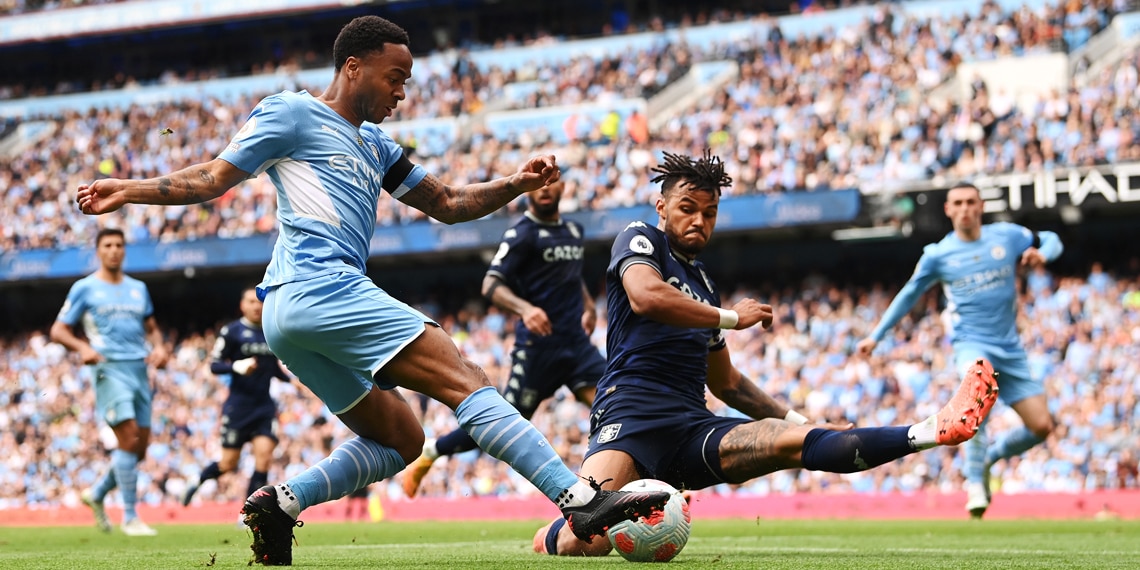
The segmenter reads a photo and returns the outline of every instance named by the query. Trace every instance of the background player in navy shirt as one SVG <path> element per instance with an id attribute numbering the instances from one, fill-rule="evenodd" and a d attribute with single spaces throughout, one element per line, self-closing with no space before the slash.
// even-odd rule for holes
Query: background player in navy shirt
<path id="1" fill-rule="evenodd" d="M 631 224 L 616 236 L 606 277 L 608 311 L 607 366 L 592 408 L 590 445 L 580 473 L 619 488 L 642 477 L 662 480 L 679 489 L 699 489 L 722 483 L 740 483 L 781 469 L 798 468 L 843 473 L 862 471 L 936 445 L 956 445 L 971 438 L 997 398 L 996 383 L 986 362 L 980 361 L 967 375 L 954 398 L 938 414 L 912 426 L 867 428 L 804 425 L 807 419 L 770 397 L 733 366 L 721 329 L 744 329 L 759 324 L 768 327 L 773 319 L 772 307 L 747 298 L 737 302 L 730 310 L 722 309 L 720 292 L 697 257 L 710 240 L 716 223 L 721 188 L 732 184 L 720 160 L 707 153 L 697 160 L 668 153 L 654 180 L 663 186 L 655 206 L 660 220 L 656 228 L 639 221 Z M 604 555 L 611 549 L 608 541 L 583 542 L 575 538 L 558 519 L 535 533 L 534 549 L 543 554 Z M 755 420 L 716 416 L 706 408 L 705 387 L 715 396 Z"/>
<path id="2" fill-rule="evenodd" d="M 576 222 L 562 218 L 558 209 L 565 183 L 560 180 L 527 194 L 527 209 L 522 218 L 506 231 L 482 283 L 482 294 L 498 307 L 519 317 L 515 331 L 515 344 L 511 354 L 511 372 L 503 391 L 504 398 L 518 409 L 523 418 L 531 418 L 541 403 L 566 385 L 579 401 L 589 406 L 593 401 L 597 382 L 605 370 L 605 361 L 589 339 L 597 323 L 594 302 L 583 280 L 583 228 Z M 412 498 L 436 458 L 475 449 L 477 444 L 464 430 L 458 429 L 439 438 L 426 440 L 423 453 L 405 472 L 402 489 Z"/>
<path id="3" fill-rule="evenodd" d="M 277 406 L 270 394 L 270 384 L 274 378 L 288 382 L 292 380 L 281 367 L 277 358 L 270 350 L 262 330 L 262 301 L 257 298 L 255 286 L 243 291 L 239 307 L 242 317 L 222 327 L 212 352 L 210 367 L 215 375 L 230 375 L 229 392 L 223 405 L 221 431 L 223 452 L 220 460 L 211 463 L 202 470 L 197 479 L 189 484 L 182 497 L 182 504 L 187 506 L 202 483 L 237 469 L 241 450 L 245 443 L 251 443 L 254 456 L 254 471 L 249 481 L 247 496 L 267 483 L 269 466 L 278 440 L 276 433 Z"/>

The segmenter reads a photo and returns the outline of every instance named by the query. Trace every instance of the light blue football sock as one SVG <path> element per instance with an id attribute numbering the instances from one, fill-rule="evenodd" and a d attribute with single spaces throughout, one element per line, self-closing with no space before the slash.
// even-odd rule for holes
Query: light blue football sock
<path id="1" fill-rule="evenodd" d="M 985 457 L 986 465 L 991 465 L 999 460 L 1016 456 L 1021 454 L 1045 440 L 1037 436 L 1023 425 L 1007 433 L 997 442 L 988 448 Z"/>
<path id="2" fill-rule="evenodd" d="M 286 482 L 296 496 L 301 510 L 313 505 L 341 498 L 365 486 L 396 474 L 407 465 L 396 451 L 372 440 L 358 436 L 345 442 L 332 451 L 329 456 Z"/>
<path id="3" fill-rule="evenodd" d="M 989 443 L 984 422 L 974 437 L 961 445 L 964 455 L 964 475 L 968 483 L 979 484 L 984 483 L 984 473 L 989 464 L 985 462 Z"/>
<path id="4" fill-rule="evenodd" d="M 100 479 L 96 483 L 92 488 L 93 498 L 96 502 L 103 502 L 107 494 L 117 486 L 113 461 L 112 464 Z M 114 456 L 112 454 L 112 461 Z"/>
<path id="5" fill-rule="evenodd" d="M 551 500 L 557 502 L 562 493 L 579 483 L 577 476 L 567 468 L 545 437 L 492 387 L 484 387 L 472 393 L 456 408 L 456 415 L 460 426 L 469 433 L 483 451 L 507 463 L 532 483 Z"/>
<path id="6" fill-rule="evenodd" d="M 112 453 L 112 462 L 115 480 L 118 484 L 122 498 L 124 511 L 123 521 L 126 522 L 136 518 L 138 465 L 139 459 L 137 455 L 123 450 L 116 449 Z"/>

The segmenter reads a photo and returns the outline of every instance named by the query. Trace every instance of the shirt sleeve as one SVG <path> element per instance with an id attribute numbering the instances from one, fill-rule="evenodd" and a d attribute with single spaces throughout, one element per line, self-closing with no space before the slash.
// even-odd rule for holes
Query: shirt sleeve
<path id="1" fill-rule="evenodd" d="M 290 155 L 296 149 L 297 132 L 295 115 L 288 102 L 279 94 L 264 98 L 250 113 L 245 123 L 234 136 L 229 144 L 219 157 L 254 177 L 264 171 L 275 162 Z"/>
<path id="2" fill-rule="evenodd" d="M 229 325 L 225 325 L 220 331 L 211 352 L 210 361 L 210 368 L 212 373 L 216 375 L 227 374 L 232 373 L 232 359 L 229 355 L 229 348 L 228 338 L 230 330 Z"/>
<path id="3" fill-rule="evenodd" d="M 505 282 L 509 281 L 509 276 L 517 274 L 518 268 L 531 253 L 533 249 L 533 241 L 529 238 L 531 234 L 523 223 L 508 229 L 504 234 L 496 254 L 490 263 L 486 274 L 500 278 Z"/>
<path id="4" fill-rule="evenodd" d="M 143 315 L 144 319 L 150 317 L 154 315 L 154 308 L 153 304 L 152 299 L 149 293 L 149 288 L 143 283 L 142 288 L 144 300 L 144 310 Z"/>
<path id="5" fill-rule="evenodd" d="M 656 245 L 649 226 L 643 222 L 638 221 L 630 224 L 620 232 L 614 241 L 611 250 L 611 258 L 609 268 L 619 279 L 630 266 L 637 264 L 646 264 L 655 269 L 659 274 L 663 276 L 663 265 L 658 256 L 663 254 L 662 247 Z"/>
<path id="6" fill-rule="evenodd" d="M 81 280 L 72 285 L 65 300 L 64 304 L 57 317 L 58 320 L 70 326 L 75 326 L 83 316 L 87 309 L 85 294 L 86 287 Z"/>

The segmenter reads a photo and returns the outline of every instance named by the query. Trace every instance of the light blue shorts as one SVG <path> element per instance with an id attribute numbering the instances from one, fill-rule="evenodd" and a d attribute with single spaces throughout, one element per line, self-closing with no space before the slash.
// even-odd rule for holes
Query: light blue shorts
<path id="1" fill-rule="evenodd" d="M 125 421 L 134 419 L 139 427 L 146 428 L 151 427 L 152 394 L 149 382 L 146 363 L 142 360 L 128 360 L 126 361 L 107 361 L 92 365 L 95 381 L 96 405 L 99 413 L 110 426 L 114 427 Z"/>
<path id="2" fill-rule="evenodd" d="M 990 345 L 972 342 L 958 342 L 953 344 L 956 368 L 961 376 L 981 357 L 988 359 L 998 374 L 999 398 L 1007 405 L 1011 405 L 1030 397 L 1045 393 L 1043 381 L 1036 381 L 1031 378 L 1026 352 L 1021 348 L 1011 351 Z"/>
<path id="3" fill-rule="evenodd" d="M 348 411 L 376 385 L 382 389 L 391 389 L 394 385 L 376 384 L 374 377 L 377 372 L 424 331 L 425 323 L 436 324 L 423 314 L 389 295 L 364 275 L 346 272 L 319 276 L 313 279 L 283 284 L 266 291 L 263 312 L 263 329 L 268 345 L 276 356 L 336 414 Z"/>

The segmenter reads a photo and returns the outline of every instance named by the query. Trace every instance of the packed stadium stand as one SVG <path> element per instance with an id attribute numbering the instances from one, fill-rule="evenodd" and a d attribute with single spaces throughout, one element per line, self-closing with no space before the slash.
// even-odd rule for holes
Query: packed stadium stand
<path id="1" fill-rule="evenodd" d="M 1046 379 L 1051 409 L 1062 427 L 1044 445 L 994 468 L 1003 493 L 1131 488 L 1139 487 L 1140 377 L 1140 278 L 1118 276 L 1097 266 L 1085 276 L 1059 276 L 1043 271 L 1028 276 L 1024 297 L 1024 325 L 1033 376 Z M 813 418 L 854 421 L 863 426 L 908 424 L 934 413 L 958 386 L 945 333 L 933 299 L 867 360 L 849 357 L 854 344 L 871 329 L 899 284 L 846 288 L 820 276 L 812 276 L 782 289 L 738 289 L 730 299 L 747 293 L 775 304 L 780 319 L 771 331 L 735 331 L 727 337 L 741 371 Z M 39 331 L 14 337 L 3 344 L 4 362 L 0 415 L 4 449 L 13 450 L 0 466 L 0 507 L 78 505 L 78 491 L 92 483 L 106 457 L 106 433 L 89 428 L 96 423 L 89 374 Z M 208 356 L 214 333 L 184 335 L 174 343 L 171 364 L 156 374 L 154 439 L 142 470 L 147 502 L 177 501 L 187 478 L 220 452 L 217 430 L 225 380 L 209 373 Z M 919 455 L 867 472 L 846 476 L 803 471 L 781 472 L 734 487 L 723 485 L 712 492 L 753 494 L 811 492 L 955 491 L 961 487 L 959 455 L 950 449 Z M 328 440 L 344 438 L 347 432 L 311 394 L 281 383 L 275 393 L 281 405 L 282 444 L 275 470 L 289 476 L 327 454 Z M 529 495 L 536 492 L 505 465 L 476 451 L 453 457 L 430 473 L 421 491 L 427 496 Z M 439 318 L 463 352 L 498 380 L 507 377 L 513 321 L 471 299 L 468 308 Z M 536 415 L 535 422 L 571 465 L 581 461 L 589 412 L 563 392 Z M 453 412 L 436 402 L 427 402 L 422 417 L 429 437 L 455 429 Z M 196 501 L 237 500 L 245 489 L 244 477 L 231 477 L 215 489 L 204 488 Z M 1000 430 L 1018 420 L 1011 410 L 998 406 L 990 428 Z M 383 493 L 398 501 L 402 493 L 398 482 L 384 482 Z M 603 309 L 595 340 L 603 344 L 606 329 Z M 718 413 L 736 413 L 713 401 Z"/>
<path id="2" fill-rule="evenodd" d="M 225 380 L 210 374 L 207 357 L 218 327 L 236 305 L 238 281 L 256 281 L 275 232 L 275 193 L 266 177 L 249 180 L 210 204 L 171 208 L 137 206 L 98 219 L 81 215 L 71 204 L 77 185 L 101 177 L 150 177 L 217 156 L 260 97 L 284 88 L 319 92 L 330 77 L 329 34 L 355 14 L 373 10 L 407 26 L 419 43 L 414 88 L 385 129 L 409 148 L 415 161 L 457 183 L 503 175 L 532 153 L 553 152 L 566 170 L 565 213 L 588 216 L 594 278 L 604 264 L 607 237 L 644 210 L 656 190 L 648 174 L 663 150 L 698 153 L 706 146 L 725 159 L 734 182 L 722 206 L 723 238 L 711 254 L 718 281 L 777 306 L 779 317 L 772 331 L 739 331 L 728 337 L 743 372 L 811 417 L 876 425 L 909 423 L 928 416 L 957 384 L 935 293 L 867 361 L 850 357 L 855 343 L 873 326 L 917 258 L 921 245 L 945 230 L 938 193 L 950 180 L 975 179 L 985 185 L 991 217 L 1061 229 L 1068 249 L 1058 268 L 1026 275 L 1022 329 L 1034 375 L 1045 380 L 1059 429 L 1044 445 L 994 469 L 1003 493 L 1140 488 L 1140 264 L 1129 248 L 1137 237 L 1140 148 L 1140 18 L 1133 1 L 1061 1 L 809 3 L 806 13 L 769 15 L 734 9 L 686 14 L 684 3 L 662 2 L 662 15 L 609 12 L 603 22 L 577 21 L 578 30 L 559 30 L 552 22 L 522 34 L 506 20 L 488 36 L 433 32 L 415 21 L 419 2 L 343 8 L 294 16 L 247 16 L 231 25 L 198 22 L 161 33 L 104 31 L 108 47 L 139 43 L 118 69 L 108 60 L 41 66 L 62 45 L 100 47 L 99 32 L 40 46 L 9 39 L 5 19 L 110 4 L 128 10 L 140 2 L 0 2 L 0 190 L 0 318 L 0 509 L 80 504 L 78 494 L 106 466 L 108 433 L 98 433 L 88 372 L 45 335 L 70 281 L 90 270 L 90 243 L 100 226 L 122 227 L 132 245 L 126 270 L 148 281 L 175 357 L 156 373 L 154 440 L 141 471 L 140 494 L 148 504 L 173 503 L 200 466 L 220 453 L 217 431 Z M 522 203 L 504 208 L 478 236 L 460 243 L 422 229 L 437 226 L 394 200 L 382 200 L 378 214 L 376 279 L 439 319 L 465 353 L 495 379 L 505 379 L 513 322 L 475 296 L 484 257 Z M 922 454 L 861 474 L 844 476 L 788 471 L 712 492 L 726 494 L 960 491 L 960 456 L 951 449 Z M 280 385 L 282 440 L 271 481 L 319 460 L 348 433 L 311 394 Z M 475 452 L 438 463 L 422 486 L 426 496 L 514 495 L 535 491 L 504 465 Z M 536 415 L 535 422 L 572 466 L 581 461 L 588 411 L 563 394 Z M 422 264 L 442 273 L 440 254 L 456 242 L 472 253 L 452 269 L 470 284 L 414 286 L 398 280 Z M 830 239 L 839 221 L 898 241 L 860 245 L 859 255 Z M 420 408 L 429 437 L 455 428 L 451 410 L 425 399 Z M 198 502 L 241 499 L 245 478 L 231 477 L 198 493 Z M 164 45 L 173 36 L 189 46 L 208 43 L 226 35 L 198 66 Z M 439 239 L 433 252 L 384 241 L 403 232 Z M 823 193 L 850 200 L 856 214 L 832 221 Z M 252 21 L 265 23 L 266 45 L 242 45 Z M 1008 408 L 997 408 L 991 424 L 998 431 L 1018 421 Z M 380 483 L 383 495 L 399 501 L 398 483 Z M 604 298 L 595 342 L 605 346 Z M 225 262 L 221 250 L 251 250 Z M 310 18 L 313 29 L 299 32 L 298 18 Z"/>

